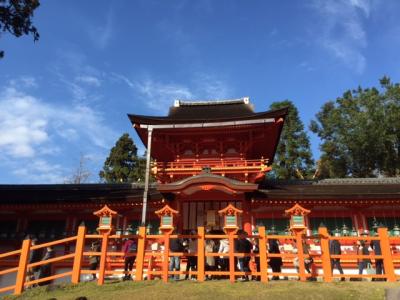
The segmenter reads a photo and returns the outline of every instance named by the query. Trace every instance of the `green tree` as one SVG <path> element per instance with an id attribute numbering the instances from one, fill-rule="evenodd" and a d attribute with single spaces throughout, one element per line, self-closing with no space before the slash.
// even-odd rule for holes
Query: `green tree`
<path id="1" fill-rule="evenodd" d="M 270 105 L 270 109 L 278 109 L 288 107 L 288 115 L 286 118 L 276 153 L 273 166 L 273 170 L 270 175 L 278 179 L 292 179 L 299 178 L 303 179 L 309 177 L 313 172 L 313 167 L 314 163 L 312 157 L 309 138 L 304 130 L 304 126 L 299 116 L 296 106 L 289 100 L 284 100 L 286 101 L 275 102 Z"/>
<path id="2" fill-rule="evenodd" d="M 400 88 L 398 84 L 392 84 L 388 77 L 383 77 L 381 81 L 381 90 L 374 87 L 365 89 L 359 87 L 354 90 L 349 90 L 334 101 L 329 101 L 324 104 L 310 125 L 310 129 L 319 136 L 322 141 L 320 148 L 322 153 L 319 163 L 319 177 L 325 178 L 346 177 L 362 177 L 393 176 L 399 175 L 400 161 Z"/>
<path id="3" fill-rule="evenodd" d="M 145 165 L 143 162 L 143 158 L 137 157 L 137 148 L 128 133 L 124 133 L 118 140 L 112 149 L 104 164 L 103 169 L 99 174 L 101 179 L 108 183 L 136 182 L 144 179 Z"/>
<path id="4" fill-rule="evenodd" d="M 37 29 L 32 23 L 32 19 L 34 10 L 40 5 L 39 0 L 0 0 L 0 36 L 2 32 L 8 32 L 17 37 L 24 35 L 32 35 L 35 42 L 39 39 L 39 34 Z M 4 57 L 4 51 L 0 51 L 0 58 Z"/>

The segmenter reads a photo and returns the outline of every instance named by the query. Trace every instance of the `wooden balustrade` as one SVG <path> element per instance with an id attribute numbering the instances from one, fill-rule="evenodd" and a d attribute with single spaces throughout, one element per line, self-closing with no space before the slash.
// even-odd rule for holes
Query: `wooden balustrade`
<path id="1" fill-rule="evenodd" d="M 326 228 L 319 228 L 319 235 L 311 238 L 319 238 L 320 249 L 318 253 L 304 253 L 303 248 L 304 239 L 308 240 L 312 237 L 305 237 L 300 233 L 296 235 L 267 235 L 264 227 L 258 227 L 259 235 L 249 236 L 258 241 L 259 253 L 236 253 L 233 247 L 229 247 L 229 253 L 205 253 L 205 240 L 210 239 L 228 239 L 229 245 L 233 245 L 238 236 L 233 234 L 225 235 L 206 234 L 204 227 L 199 227 L 196 235 L 146 235 L 146 227 L 139 227 L 139 235 L 122 236 L 105 234 L 101 235 L 86 235 L 86 228 L 81 225 L 76 236 L 65 239 L 33 246 L 29 239 L 23 241 L 21 249 L 6 253 L 0 255 L 0 259 L 19 255 L 18 266 L 0 271 L 0 276 L 16 272 L 16 278 L 15 285 L 0 287 L 0 292 L 14 290 L 15 295 L 21 294 L 25 287 L 39 283 L 49 281 L 66 276 L 71 277 L 71 282 L 75 284 L 79 282 L 81 274 L 98 274 L 98 284 L 102 286 L 106 275 L 120 275 L 126 273 L 120 270 L 106 269 L 106 261 L 112 257 L 118 257 L 117 261 L 121 262 L 123 253 L 118 251 L 108 251 L 110 238 L 116 240 L 127 237 L 137 239 L 138 243 L 137 252 L 132 254 L 136 256 L 136 266 L 135 271 L 131 273 L 137 282 L 143 280 L 146 275 L 148 280 L 160 275 L 164 282 L 168 282 L 170 275 L 194 275 L 200 283 L 208 276 L 229 276 L 230 282 L 234 282 L 237 276 L 249 275 L 259 276 L 262 283 L 268 282 L 268 276 L 295 276 L 304 281 L 311 277 L 320 276 L 324 282 L 330 282 L 335 278 L 378 278 L 393 282 L 400 278 L 396 273 L 394 262 L 400 259 L 400 255 L 393 253 L 392 244 L 400 239 L 396 237 L 389 237 L 387 229 L 383 228 L 378 229 L 378 235 L 373 237 L 333 237 L 329 235 Z M 361 259 L 383 260 L 385 274 L 332 274 L 331 259 L 338 259 L 355 262 Z M 329 254 L 329 244 L 331 240 L 348 241 L 353 242 L 379 240 L 382 252 L 380 255 L 371 254 L 365 255 L 350 253 L 335 255 Z M 75 252 L 65 255 L 34 263 L 28 264 L 30 252 L 34 249 L 39 249 L 52 245 L 57 245 L 75 240 Z M 71 271 L 54 275 L 44 278 L 26 281 L 26 273 L 29 268 L 62 261 L 70 261 Z M 198 247 L 198 253 L 174 253 L 169 251 L 169 242 L 171 238 L 188 238 L 197 239 Z M 169 259 L 173 256 L 185 257 L 197 256 L 197 271 L 168 271 Z M 280 257 L 294 269 L 293 259 L 298 258 L 298 271 L 293 273 L 289 272 L 272 273 L 268 271 L 268 258 Z M 267 253 L 267 244 L 270 239 L 290 241 L 297 246 L 297 253 Z M 258 258 L 260 262 L 260 269 L 248 272 L 236 271 L 235 258 L 245 257 Z M 205 269 L 205 261 L 206 257 L 227 257 L 229 261 L 228 271 L 210 271 Z M 93 255 L 100 255 L 100 265 L 98 270 L 82 270 L 84 258 Z M 91 240 L 102 238 L 101 252 L 85 251 L 85 244 Z M 153 240 L 162 240 L 166 249 L 162 252 L 155 252 L 146 249 L 146 245 Z M 313 256 L 316 266 L 311 274 L 306 273 L 304 260 Z M 316 267 L 322 270 L 321 274 L 316 273 Z"/>

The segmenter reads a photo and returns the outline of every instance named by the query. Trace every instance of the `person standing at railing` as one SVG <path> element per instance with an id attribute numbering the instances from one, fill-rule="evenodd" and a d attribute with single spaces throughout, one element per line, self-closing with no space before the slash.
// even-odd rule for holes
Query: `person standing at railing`
<path id="1" fill-rule="evenodd" d="M 374 254 L 377 255 L 382 255 L 381 245 L 380 244 L 380 240 L 372 240 L 370 243 L 370 247 L 374 250 Z M 375 259 L 375 263 L 376 275 L 381 275 L 384 273 L 383 264 L 383 259 Z M 384 278 L 373 278 L 372 281 L 378 281 L 385 280 Z M 377 233 L 376 231 L 375 236 L 378 236 L 378 232 Z"/>
<path id="2" fill-rule="evenodd" d="M 197 257 L 191 255 L 196 255 L 197 253 L 197 247 L 198 243 L 196 238 L 189 238 L 187 242 L 187 248 L 188 254 L 189 254 L 186 268 L 186 272 L 189 272 L 189 270 L 194 271 L 196 271 L 197 267 Z M 189 274 L 186 274 L 185 276 L 185 280 L 188 280 L 189 278 Z M 196 233 L 197 232 L 193 231 L 189 234 L 194 235 L 196 235 Z M 196 278 L 192 275 L 191 278 L 192 279 Z"/>
<path id="3" fill-rule="evenodd" d="M 369 255 L 369 253 L 368 244 L 363 240 L 359 241 L 358 242 L 358 255 Z M 359 271 L 359 275 L 363 274 L 363 270 L 369 266 L 367 265 L 371 263 L 371 260 L 368 258 L 361 258 L 358 263 Z"/>
<path id="4" fill-rule="evenodd" d="M 89 270 L 93 270 L 91 271 L 97 270 L 100 260 L 100 256 L 98 255 L 92 255 L 90 256 L 89 257 Z M 96 240 L 92 242 L 91 247 L 91 251 L 94 252 L 99 252 L 101 251 L 101 247 L 99 242 L 100 241 Z M 92 273 L 92 280 L 96 280 L 96 274 L 94 273 Z"/>
<path id="5" fill-rule="evenodd" d="M 220 253 L 227 254 L 229 253 L 229 240 L 226 238 L 220 240 L 218 252 Z M 229 267 L 229 257 L 225 256 L 220 256 L 220 261 L 221 271 L 228 271 Z"/>
<path id="6" fill-rule="evenodd" d="M 250 272 L 249 264 L 250 260 L 250 258 L 249 254 L 250 254 L 252 249 L 252 245 L 250 241 L 247 238 L 247 234 L 248 233 L 243 230 L 239 230 L 238 233 L 238 239 L 236 240 L 235 247 L 235 252 L 238 253 L 244 253 L 246 256 L 238 258 L 239 266 L 240 271 L 243 272 Z M 243 281 L 249 281 L 248 275 L 244 275 L 242 278 Z"/>
<path id="7" fill-rule="evenodd" d="M 40 261 L 42 257 L 42 249 L 36 249 L 31 251 L 29 259 L 28 264 L 32 264 Z M 32 281 L 36 279 L 36 273 L 40 270 L 40 266 L 35 266 L 37 267 L 32 267 L 28 269 L 27 276 L 27 281 Z M 38 241 L 35 237 L 31 242 L 31 246 L 36 246 Z"/>
<path id="8" fill-rule="evenodd" d="M 41 264 L 38 276 L 38 279 L 42 279 L 48 277 L 50 277 L 52 273 L 52 263 L 47 263 L 42 265 Z M 51 246 L 50 246 L 46 248 L 46 252 L 44 256 L 42 257 L 41 261 L 45 261 L 51 259 L 55 257 L 55 252 Z M 38 285 L 40 286 L 47 285 L 51 283 L 50 279 L 49 281 L 41 282 Z"/>
<path id="9" fill-rule="evenodd" d="M 206 260 L 205 258 L 206 264 L 206 271 L 215 271 L 216 267 L 215 258 L 214 256 L 206 256 Z M 214 253 L 215 242 L 211 239 L 207 239 L 205 245 L 205 253 Z M 206 279 L 209 280 L 213 278 L 213 276 L 206 275 Z"/>
<path id="10" fill-rule="evenodd" d="M 271 268 L 273 273 L 281 273 L 282 262 L 282 258 L 280 257 L 270 257 L 269 260 L 269 265 Z M 280 254 L 280 252 L 278 240 L 274 239 L 269 239 L 268 242 L 268 253 L 273 254 Z M 273 275 L 271 280 L 278 280 L 281 278 L 277 275 Z M 270 233 L 273 234 L 277 234 L 275 233 Z"/>
<path id="11" fill-rule="evenodd" d="M 170 240 L 170 252 L 183 252 L 184 250 L 183 241 L 179 238 L 173 238 L 171 239 Z M 171 256 L 170 258 L 169 267 L 169 271 L 180 271 L 180 256 Z M 179 274 L 174 275 L 176 276 L 170 275 L 171 280 L 172 279 L 179 280 L 180 276 Z"/>
<path id="12" fill-rule="evenodd" d="M 330 255 L 341 255 L 341 246 L 339 241 L 335 239 L 333 240 L 329 240 L 329 249 Z M 336 267 L 340 273 L 340 274 L 344 274 L 342 267 L 341 268 L 340 258 L 331 258 L 331 263 L 332 275 L 335 267 Z M 338 235 L 339 237 L 339 233 L 335 233 L 336 238 Z M 345 281 L 345 277 L 344 279 L 342 276 L 341 281 Z"/>
<path id="13" fill-rule="evenodd" d="M 126 240 L 123 246 L 122 250 L 124 254 L 124 271 L 125 277 L 124 275 L 123 280 L 131 280 L 131 273 L 133 269 L 133 265 L 134 265 L 136 259 L 137 245 L 136 241 L 131 237 L 130 238 Z M 133 232 L 128 233 L 132 235 Z"/>
<path id="14" fill-rule="evenodd" d="M 252 239 L 253 249 L 253 254 L 257 255 L 259 255 L 254 257 L 255 270 L 256 272 L 260 272 L 260 264 L 259 247 L 259 240 L 257 239 Z M 251 279 L 254 280 L 259 281 L 260 280 L 260 276 L 255 276 Z"/>

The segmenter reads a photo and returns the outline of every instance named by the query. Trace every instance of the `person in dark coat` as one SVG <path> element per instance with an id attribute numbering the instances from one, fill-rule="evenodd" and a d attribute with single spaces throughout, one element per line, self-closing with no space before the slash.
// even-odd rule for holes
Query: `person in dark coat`
<path id="1" fill-rule="evenodd" d="M 282 258 L 280 257 L 272 257 L 270 258 L 269 259 L 269 265 L 271 268 L 273 273 L 281 273 L 282 262 Z M 277 240 L 275 239 L 269 239 L 268 242 L 268 253 L 273 254 L 280 254 L 279 244 Z M 272 280 L 279 280 L 279 276 L 275 275 L 272 278 Z"/>
<path id="2" fill-rule="evenodd" d="M 241 230 L 239 231 L 238 232 L 238 239 L 236 240 L 235 247 L 235 252 L 238 253 L 250 254 L 252 249 L 252 245 L 250 241 L 247 238 L 247 232 Z M 238 258 L 239 266 L 241 272 L 250 272 L 249 264 L 250 260 L 250 256 L 246 256 L 244 257 L 240 257 Z M 241 278 L 245 281 L 248 281 L 249 279 L 247 275 L 246 275 Z"/>
<path id="3" fill-rule="evenodd" d="M 369 255 L 369 252 L 367 243 L 365 241 L 361 240 L 360 242 L 359 240 L 358 253 L 360 255 Z M 371 260 L 368 258 L 359 259 L 358 265 L 359 269 L 359 273 L 360 275 L 363 274 L 363 270 L 371 263 Z"/>
<path id="4" fill-rule="evenodd" d="M 172 238 L 174 239 L 170 239 L 170 252 L 184 252 L 184 247 L 182 239 L 176 238 Z M 171 256 L 170 259 L 169 267 L 169 271 L 174 271 L 174 268 L 176 271 L 180 271 L 180 256 Z M 180 276 L 178 274 L 174 276 L 170 275 L 171 280 L 172 279 L 179 280 Z"/>
<path id="5" fill-rule="evenodd" d="M 330 240 L 329 243 L 329 249 L 330 255 L 341 255 L 341 246 L 339 241 L 337 240 Z M 340 273 L 340 274 L 344 274 L 343 270 L 341 266 L 340 259 L 338 258 L 331 258 L 331 263 L 332 275 L 335 267 L 336 267 Z M 342 278 L 340 279 L 343 281 L 346 279 Z M 337 234 L 334 235 L 337 236 Z"/>
<path id="6" fill-rule="evenodd" d="M 370 247 L 374 250 L 374 254 L 377 255 L 382 255 L 382 252 L 380 242 L 379 240 L 372 240 L 370 243 Z M 383 259 L 375 259 L 375 263 L 376 273 L 378 275 L 380 275 L 384 273 L 383 264 Z M 373 278 L 372 281 L 376 281 L 381 280 L 381 278 Z M 377 233 L 376 235 L 378 235 Z M 384 278 L 383 280 L 385 280 Z"/>
<path id="7" fill-rule="evenodd" d="M 47 263 L 45 264 L 40 266 L 39 274 L 38 275 L 38 279 L 40 279 L 48 277 L 52 275 L 52 263 Z M 55 257 L 55 252 L 51 246 L 50 246 L 46 248 L 46 252 L 45 253 L 41 260 L 41 261 L 45 261 L 51 259 Z M 51 283 L 51 281 L 45 281 L 47 282 L 42 282 L 37 285 L 43 286 L 41 285 L 47 285 Z"/>
<path id="8" fill-rule="evenodd" d="M 92 255 L 90 256 L 89 257 L 89 266 L 90 264 L 89 270 L 97 270 L 100 260 L 100 256 L 96 255 Z M 91 245 L 91 251 L 94 252 L 99 252 L 101 251 L 101 247 L 99 241 L 97 240 L 95 241 L 93 241 Z M 92 280 L 96 280 L 96 275 L 94 272 L 92 275 Z"/>
<path id="9" fill-rule="evenodd" d="M 41 261 L 42 255 L 42 249 L 36 249 L 31 251 L 29 259 L 28 264 L 32 264 Z M 28 281 L 32 281 L 36 279 L 36 278 L 35 274 L 40 270 L 40 266 L 35 266 L 37 267 L 30 267 L 28 270 L 27 275 Z M 35 246 L 37 243 L 37 239 L 32 239 L 31 246 Z"/>

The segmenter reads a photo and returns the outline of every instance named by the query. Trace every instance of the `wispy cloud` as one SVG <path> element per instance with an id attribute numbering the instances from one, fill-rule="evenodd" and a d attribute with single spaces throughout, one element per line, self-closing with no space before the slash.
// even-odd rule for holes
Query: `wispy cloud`
<path id="1" fill-rule="evenodd" d="M 66 171 L 65 166 L 60 163 L 51 163 L 53 159 L 61 160 L 69 155 L 69 149 L 81 146 L 81 141 L 86 141 L 86 149 L 91 148 L 95 152 L 108 149 L 118 135 L 105 124 L 102 114 L 87 106 L 80 104 L 54 105 L 36 97 L 23 89 L 17 90 L 11 83 L 6 86 L 3 86 L 0 95 L 0 154 L 0 163 L 4 166 L 5 161 L 8 167 L 13 169 L 12 173 L 17 176 L 25 177 L 28 173 L 30 182 L 60 182 Z"/>
<path id="2" fill-rule="evenodd" d="M 157 81 L 149 77 L 139 80 L 132 80 L 125 76 L 120 74 L 113 73 L 112 76 L 116 79 L 121 81 L 124 83 L 137 94 L 144 104 L 151 109 L 163 113 L 172 105 L 174 100 L 178 99 L 182 100 L 193 99 L 223 99 L 228 97 L 233 92 L 226 82 L 211 75 L 201 73 L 195 74 L 189 84 L 184 84 L 173 82 L 165 82 Z"/>
<path id="3" fill-rule="evenodd" d="M 134 88 L 138 94 L 140 94 L 148 107 L 155 110 L 163 112 L 168 108 L 175 99 L 185 99 L 192 98 L 193 94 L 188 87 L 181 85 L 173 83 L 163 83 L 154 81 L 151 79 L 145 79 L 145 80 L 134 82 Z"/>
<path id="4" fill-rule="evenodd" d="M 322 30 L 317 38 L 319 44 L 335 57 L 353 69 L 358 73 L 363 73 L 366 67 L 367 62 L 363 51 L 367 46 L 367 36 L 365 28 L 365 22 L 370 16 L 371 11 L 374 5 L 373 1 L 365 0 L 343 0 L 333 1 L 315 0 L 312 7 L 317 12 L 321 19 L 322 26 L 316 30 Z"/>
<path id="5" fill-rule="evenodd" d="M 112 37 L 114 25 L 114 17 L 111 8 L 108 12 L 102 25 L 96 25 L 92 24 L 88 25 L 87 30 L 89 36 L 92 41 L 98 48 L 103 49 L 108 45 Z"/>
<path id="6" fill-rule="evenodd" d="M 75 78 L 76 81 L 79 82 L 92 86 L 98 87 L 101 86 L 101 80 L 98 78 L 94 76 L 88 75 L 80 75 Z"/>

